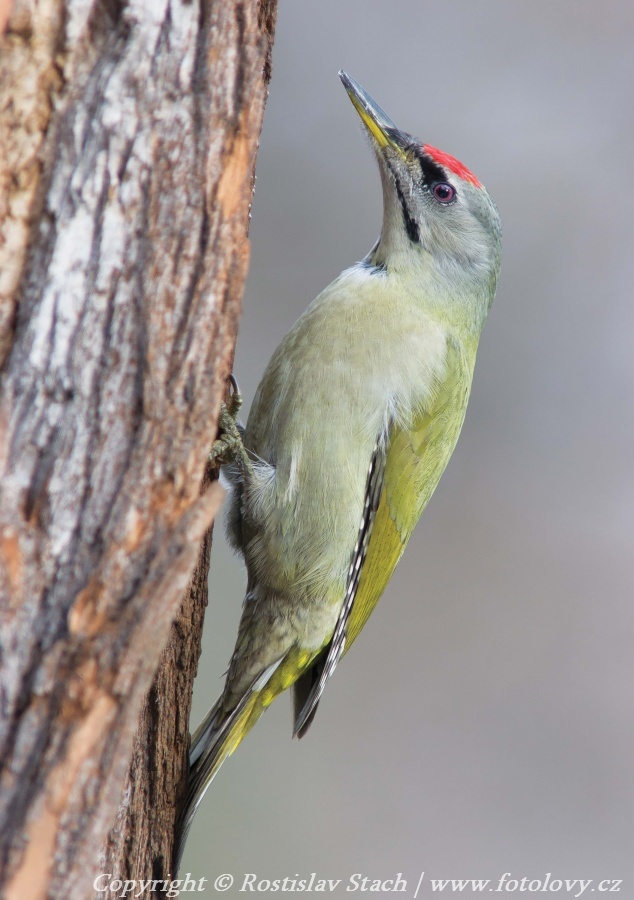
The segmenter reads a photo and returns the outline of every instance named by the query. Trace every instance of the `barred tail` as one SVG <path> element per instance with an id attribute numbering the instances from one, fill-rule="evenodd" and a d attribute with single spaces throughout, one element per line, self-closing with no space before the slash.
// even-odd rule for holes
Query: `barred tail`
<path id="1" fill-rule="evenodd" d="M 172 869 L 173 875 L 177 874 L 188 835 L 197 809 L 206 791 L 225 759 L 233 753 L 247 733 L 254 725 L 266 707 L 261 701 L 260 692 L 249 690 L 235 708 L 228 714 L 222 712 L 222 697 L 210 711 L 194 734 L 190 754 L 190 768 L 187 792 L 177 820 L 174 862 Z"/>

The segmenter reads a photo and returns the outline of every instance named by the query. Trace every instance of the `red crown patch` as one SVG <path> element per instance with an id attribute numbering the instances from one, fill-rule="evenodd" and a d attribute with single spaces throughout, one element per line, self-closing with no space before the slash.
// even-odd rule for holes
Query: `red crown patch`
<path id="1" fill-rule="evenodd" d="M 459 177 L 469 182 L 477 187 L 482 187 L 481 183 L 473 173 L 457 159 L 451 155 L 426 144 L 423 147 L 423 151 L 430 156 L 437 163 L 452 172 Z"/>

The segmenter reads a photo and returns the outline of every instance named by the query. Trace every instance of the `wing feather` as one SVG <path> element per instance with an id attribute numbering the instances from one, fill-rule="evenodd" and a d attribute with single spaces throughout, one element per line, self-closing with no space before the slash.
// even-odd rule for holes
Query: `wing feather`
<path id="1" fill-rule="evenodd" d="M 384 441 L 377 441 L 371 459 L 367 477 L 363 512 L 357 538 L 351 560 L 347 578 L 343 604 L 324 660 L 320 665 L 321 671 L 295 721 L 294 736 L 300 736 L 305 732 L 313 717 L 327 681 L 332 674 L 345 649 L 346 639 L 346 625 L 355 600 L 363 566 L 371 537 L 374 519 L 379 505 L 385 467 L 386 454 Z"/>
<path id="2" fill-rule="evenodd" d="M 428 502 L 455 447 L 463 422 L 470 388 L 472 368 L 456 344 L 449 342 L 445 377 L 431 408 L 416 417 L 408 429 L 392 424 L 386 446 L 377 442 L 369 469 L 363 515 L 349 570 L 344 600 L 319 678 L 313 685 L 305 703 L 295 722 L 294 734 L 302 733 L 314 713 L 327 681 L 343 654 L 347 651 L 362 629 L 388 583 L 421 514 Z"/>

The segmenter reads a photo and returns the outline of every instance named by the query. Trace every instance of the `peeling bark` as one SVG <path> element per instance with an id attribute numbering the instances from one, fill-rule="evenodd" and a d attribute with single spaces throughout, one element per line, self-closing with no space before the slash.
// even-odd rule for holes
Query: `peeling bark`
<path id="1" fill-rule="evenodd" d="M 210 524 L 219 503 L 217 484 L 199 491 L 224 385 L 229 372 L 248 257 L 247 223 L 256 153 L 268 81 L 275 10 L 275 0 L 17 0 L 0 47 L 0 807 L 0 888 L 6 898 L 87 897 L 103 862 L 98 856 L 119 809 L 104 859 L 138 877 L 151 877 L 159 858 L 169 859 L 176 802 L 186 753 L 187 716 L 203 615 Z M 143 716 L 123 806 L 121 796 L 142 706 Z M 169 632 L 185 591 L 187 597 L 175 626 Z M 159 673 L 147 695 L 168 638 Z"/>

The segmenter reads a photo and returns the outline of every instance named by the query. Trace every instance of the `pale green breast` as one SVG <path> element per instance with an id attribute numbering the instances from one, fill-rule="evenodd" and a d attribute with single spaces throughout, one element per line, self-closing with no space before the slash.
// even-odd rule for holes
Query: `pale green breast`
<path id="1" fill-rule="evenodd" d="M 410 428 L 393 427 L 390 434 L 381 499 L 376 515 L 358 589 L 347 627 L 346 651 L 350 647 L 364 625 L 388 583 L 416 524 L 437 485 L 455 447 L 464 419 L 471 386 L 475 349 L 467 348 L 449 339 L 446 375 L 431 409 L 417 417 Z"/>
<path id="2" fill-rule="evenodd" d="M 393 416 L 409 419 L 412 409 L 430 407 L 446 368 L 447 327 L 443 321 L 431 314 L 424 303 L 417 304 L 398 282 L 356 269 L 344 274 L 307 310 L 276 351 L 259 386 L 246 429 L 245 444 L 263 462 L 262 475 L 245 495 L 245 555 L 251 578 L 261 586 L 286 596 L 290 604 L 327 606 L 332 620 L 343 600 L 347 575 L 363 511 L 368 466 L 375 446 Z"/>

